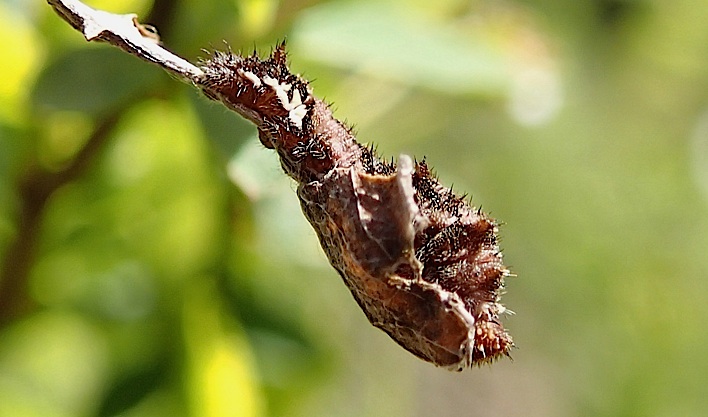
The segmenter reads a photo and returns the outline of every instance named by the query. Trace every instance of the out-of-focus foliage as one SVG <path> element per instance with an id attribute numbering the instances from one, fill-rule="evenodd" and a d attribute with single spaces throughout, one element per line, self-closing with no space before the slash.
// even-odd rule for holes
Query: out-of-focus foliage
<path id="1" fill-rule="evenodd" d="M 457 375 L 422 363 L 370 326 L 320 251 L 313 232 L 301 216 L 292 183 L 281 173 L 275 155 L 259 146 L 254 127 L 153 67 L 106 45 L 88 44 L 42 1 L 1 0 L 0 13 L 0 299 L 0 416 L 454 416 L 702 416 L 708 408 L 705 381 L 708 370 L 708 256 L 708 6 L 686 0 L 506 1 L 277 1 L 273 0 L 91 1 L 93 6 L 121 13 L 135 12 L 157 25 L 168 48 L 195 61 L 209 47 L 268 52 L 275 42 L 287 37 L 293 70 L 314 81 L 315 93 L 335 103 L 336 115 L 355 124 L 361 141 L 377 143 L 380 153 L 425 155 L 440 176 L 504 222 L 501 233 L 507 261 L 520 278 L 510 278 L 504 303 L 518 314 L 505 320 L 519 347 L 511 361 Z"/>

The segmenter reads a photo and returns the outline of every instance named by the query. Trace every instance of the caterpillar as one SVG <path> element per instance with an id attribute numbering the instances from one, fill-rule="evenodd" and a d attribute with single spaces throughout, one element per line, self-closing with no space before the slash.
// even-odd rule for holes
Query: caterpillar
<path id="1" fill-rule="evenodd" d="M 473 366 L 492 362 L 508 354 L 515 344 L 499 319 L 507 310 L 500 302 L 505 278 L 511 275 L 505 266 L 498 244 L 498 225 L 495 220 L 440 183 L 425 161 L 416 161 L 402 154 L 397 162 L 382 160 L 373 149 L 357 142 L 351 128 L 334 118 L 330 106 L 313 95 L 309 84 L 288 68 L 285 43 L 278 44 L 267 58 L 216 51 L 198 67 L 162 48 L 156 33 L 138 22 L 135 14 L 117 15 L 95 10 L 76 0 L 47 0 L 62 18 L 82 32 L 86 39 L 106 41 L 192 83 L 211 99 L 222 103 L 256 125 L 261 143 L 277 152 L 284 172 L 297 182 L 297 193 L 303 213 L 314 229 L 330 263 L 338 272 L 371 323 L 385 332 L 402 347 L 423 360 L 457 371 Z"/>
<path id="2" fill-rule="evenodd" d="M 256 124 L 262 144 L 278 153 L 283 170 L 298 183 L 297 192 L 303 213 L 314 229 L 331 265 L 336 269 L 371 323 L 385 332 L 401 346 L 423 360 L 455 370 L 491 362 L 508 354 L 514 343 L 500 321 L 500 315 L 507 311 L 499 302 L 505 279 L 511 272 L 504 266 L 497 240 L 498 226 L 494 220 L 442 185 L 424 161 L 413 161 L 408 155 L 401 155 L 397 162 L 382 160 L 373 149 L 357 142 L 351 129 L 333 117 L 330 106 L 313 95 L 310 84 L 289 70 L 284 42 L 276 46 L 268 58 L 262 59 L 255 54 L 245 57 L 229 52 L 215 52 L 200 65 L 203 74 L 196 83 L 209 98 L 223 103 Z"/>

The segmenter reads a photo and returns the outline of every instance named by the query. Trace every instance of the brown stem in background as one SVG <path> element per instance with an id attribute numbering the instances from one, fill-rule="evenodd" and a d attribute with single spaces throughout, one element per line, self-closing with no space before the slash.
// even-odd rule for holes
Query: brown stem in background
<path id="1" fill-rule="evenodd" d="M 17 185 L 20 202 L 20 215 L 17 235 L 6 251 L 0 267 L 0 326 L 4 326 L 18 317 L 32 310 L 34 306 L 28 292 L 27 286 L 31 269 L 34 262 L 44 212 L 49 198 L 56 190 L 80 177 L 106 144 L 118 121 L 126 111 L 125 106 L 104 118 L 72 161 L 64 170 L 57 172 L 50 172 L 38 167 L 31 168 L 24 176 L 19 179 Z"/>
<path id="2" fill-rule="evenodd" d="M 16 181 L 19 200 L 19 214 L 17 234 L 6 250 L 0 263 L 0 327 L 3 327 L 19 317 L 33 310 L 35 306 L 28 292 L 28 284 L 30 273 L 36 257 L 36 252 L 46 206 L 49 199 L 56 190 L 80 177 L 108 142 L 119 120 L 132 105 L 142 100 L 145 96 L 140 96 L 102 118 L 93 133 L 66 168 L 58 172 L 47 171 L 36 165 Z M 167 32 L 179 0 L 155 0 L 150 15 L 150 20 Z"/>

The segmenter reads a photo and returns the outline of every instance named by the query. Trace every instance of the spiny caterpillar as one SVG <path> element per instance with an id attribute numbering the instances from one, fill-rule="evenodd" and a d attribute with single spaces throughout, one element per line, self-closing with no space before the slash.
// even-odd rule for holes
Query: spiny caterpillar
<path id="1" fill-rule="evenodd" d="M 497 241 L 498 227 L 494 220 L 439 183 L 424 161 L 413 162 L 407 155 L 400 156 L 397 164 L 380 159 L 371 148 L 359 144 L 349 128 L 334 118 L 328 104 L 313 96 L 309 83 L 289 71 L 284 43 L 280 43 L 267 60 L 255 55 L 244 57 L 228 52 L 216 52 L 200 66 L 204 73 L 195 83 L 208 97 L 223 103 L 256 124 L 262 144 L 278 152 L 283 170 L 298 183 L 297 192 L 304 214 L 315 230 L 331 264 L 339 273 L 371 323 L 385 332 L 404 348 L 424 360 L 456 370 L 493 361 L 503 355 L 507 355 L 514 344 L 498 318 L 506 311 L 499 301 L 505 277 L 511 275 L 503 265 Z"/>

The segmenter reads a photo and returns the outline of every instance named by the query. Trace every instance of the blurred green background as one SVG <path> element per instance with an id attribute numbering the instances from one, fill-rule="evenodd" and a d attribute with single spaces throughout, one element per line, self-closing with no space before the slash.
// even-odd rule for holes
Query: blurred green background
<path id="1" fill-rule="evenodd" d="M 279 40 L 287 38 L 293 70 L 313 80 L 314 93 L 335 103 L 336 115 L 355 124 L 362 142 L 377 144 L 382 155 L 425 155 L 445 184 L 452 184 L 504 223 L 501 233 L 506 262 L 519 277 L 509 279 L 503 302 L 517 314 L 504 319 L 517 344 L 513 360 L 457 374 L 420 362 L 370 325 L 318 247 L 317 238 L 300 213 L 292 182 L 281 173 L 275 154 L 259 146 L 254 127 L 156 68 L 106 45 L 87 43 L 41 0 L 1 0 L 0 5 L 0 397 L 0 416 L 214 416 L 705 416 L 708 401 L 708 227 L 708 5 L 688 0 L 500 1 L 135 0 L 87 2 L 93 6 L 121 13 L 136 12 L 159 29 L 166 46 L 195 62 L 209 48 L 267 52 Z"/>

